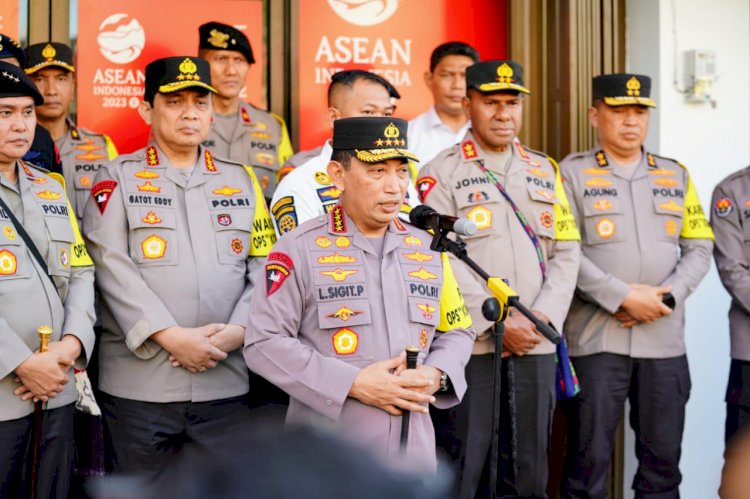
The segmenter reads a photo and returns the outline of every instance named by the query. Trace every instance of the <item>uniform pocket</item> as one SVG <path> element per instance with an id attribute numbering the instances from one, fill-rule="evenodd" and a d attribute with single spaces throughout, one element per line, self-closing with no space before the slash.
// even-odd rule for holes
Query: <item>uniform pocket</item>
<path id="1" fill-rule="evenodd" d="M 328 356 L 338 358 L 345 361 L 354 361 L 371 360 L 373 356 L 373 343 L 369 302 L 365 300 L 352 300 L 352 301 L 318 304 L 318 322 L 320 330 L 319 345 L 319 350 Z"/>
<path id="2" fill-rule="evenodd" d="M 599 245 L 623 240 L 622 231 L 624 228 L 624 215 L 620 213 L 610 213 L 602 215 L 588 216 L 584 217 L 584 235 L 585 243 L 589 245 Z"/>
<path id="3" fill-rule="evenodd" d="M 126 210 L 130 227 L 129 238 L 129 253 L 131 257 L 138 265 L 142 267 L 176 265 L 179 261 L 175 215 L 172 209 L 154 209 L 149 207 L 135 206 L 128 206 Z"/>
<path id="4" fill-rule="evenodd" d="M 246 259 L 250 249 L 253 214 L 251 210 L 243 209 L 240 210 L 234 209 L 232 210 L 224 210 L 212 211 L 211 215 L 216 236 L 217 253 L 218 261 L 223 264 L 236 264 Z"/>
<path id="5" fill-rule="evenodd" d="M 70 275 L 71 253 L 72 244 L 75 239 L 69 218 L 45 217 L 45 222 L 49 236 L 49 248 L 47 258 L 47 264 L 50 275 L 56 276 L 67 277 Z"/>

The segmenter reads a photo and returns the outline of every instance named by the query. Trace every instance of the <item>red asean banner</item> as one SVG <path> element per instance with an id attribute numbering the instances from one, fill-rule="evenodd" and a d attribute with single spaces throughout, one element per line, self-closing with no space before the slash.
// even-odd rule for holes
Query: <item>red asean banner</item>
<path id="1" fill-rule="evenodd" d="M 198 27 L 205 22 L 216 21 L 231 25 L 242 31 L 249 38 L 257 61 L 250 69 L 248 80 L 242 94 L 243 98 L 263 108 L 263 71 L 264 61 L 262 0 L 212 0 L 208 9 L 204 0 L 130 0 L 126 2 L 114 0 L 79 0 L 78 19 L 79 30 L 77 64 L 78 125 L 111 136 L 121 153 L 131 152 L 146 145 L 149 129 L 137 113 L 142 99 L 146 65 L 157 58 L 184 55 L 197 56 L 199 40 Z"/>
<path id="2" fill-rule="evenodd" d="M 1 2 L 0 6 L 0 33 L 4 34 L 18 41 L 19 41 L 19 2 L 14 0 L 9 0 Z"/>
<path id="3" fill-rule="evenodd" d="M 396 116 L 410 119 L 423 112 L 432 104 L 432 97 L 423 80 L 423 73 L 429 70 L 430 55 L 436 46 L 449 41 L 463 41 L 477 48 L 483 60 L 507 57 L 507 0 L 474 0 L 470 2 L 458 2 L 450 0 L 297 0 L 297 75 L 296 102 L 298 106 L 297 126 L 301 150 L 316 147 L 330 137 L 331 131 L 326 119 L 327 89 L 332 74 L 345 69 L 363 69 L 375 72 L 389 80 L 398 90 L 402 97 L 397 106 Z"/>

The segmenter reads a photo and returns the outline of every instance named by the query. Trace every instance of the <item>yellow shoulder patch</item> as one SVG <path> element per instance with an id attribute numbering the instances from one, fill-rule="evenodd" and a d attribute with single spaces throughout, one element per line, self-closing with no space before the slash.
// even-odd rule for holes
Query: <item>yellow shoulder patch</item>
<path id="1" fill-rule="evenodd" d="M 80 232 L 75 213 L 68 199 L 67 203 L 69 218 L 74 235 L 74 241 L 71 245 L 71 267 L 79 267 L 94 266 L 93 262 L 90 257 Z"/>
<path id="2" fill-rule="evenodd" d="M 252 233 L 252 241 L 249 252 L 249 256 L 268 256 L 276 241 L 276 234 L 273 225 L 264 197 L 262 190 L 256 176 L 250 167 L 242 165 L 251 178 L 254 190 L 255 198 L 255 206 Z"/>
<path id="3" fill-rule="evenodd" d="M 453 273 L 448 257 L 446 253 L 441 253 L 441 259 L 443 266 L 443 282 L 440 300 L 440 322 L 436 329 L 445 332 L 455 329 L 462 328 L 466 329 L 472 327 L 472 322 L 468 308 L 464 301 L 458 284 Z"/>
<path id="4" fill-rule="evenodd" d="M 581 237 L 579 232 L 563 186 L 559 165 L 553 159 L 548 157 L 548 159 L 555 169 L 555 193 L 558 202 L 554 204 L 554 236 L 555 240 L 566 241 L 579 241 Z"/>
<path id="5" fill-rule="evenodd" d="M 280 124 L 281 128 L 278 149 L 278 165 L 284 165 L 290 157 L 294 154 L 285 120 L 280 116 L 275 113 L 271 112 L 269 114 Z"/>
<path id="6" fill-rule="evenodd" d="M 701 205 L 694 185 L 690 176 L 688 174 L 688 185 L 685 198 L 682 230 L 680 234 L 680 238 L 695 239 L 705 239 L 714 240 L 714 234 Z"/>
<path id="7" fill-rule="evenodd" d="M 107 135 L 103 135 L 106 145 L 106 150 L 109 162 L 118 156 L 118 152 L 116 147 L 113 141 Z"/>

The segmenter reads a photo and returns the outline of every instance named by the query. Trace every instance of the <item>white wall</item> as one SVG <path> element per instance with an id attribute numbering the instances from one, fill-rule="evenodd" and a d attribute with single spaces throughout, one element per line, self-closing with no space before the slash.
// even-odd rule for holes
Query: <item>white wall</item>
<path id="1" fill-rule="evenodd" d="M 750 3 L 746 0 L 627 0 L 628 71 L 650 74 L 655 80 L 654 94 L 658 105 L 646 146 L 665 156 L 676 158 L 688 166 L 707 213 L 713 187 L 727 175 L 750 164 Z M 716 497 L 723 463 L 723 439 L 725 408 L 723 400 L 729 365 L 728 314 L 729 298 L 718 278 L 714 265 L 710 272 L 688 302 L 686 337 L 693 386 L 687 412 L 686 429 L 683 444 L 681 496 L 686 499 L 703 499 Z M 711 93 L 717 105 L 687 103 L 673 84 L 675 64 L 680 88 L 682 83 L 683 52 L 691 49 L 709 49 L 715 51 L 719 77 Z M 631 434 L 627 446 L 626 487 L 630 485 L 635 466 Z"/>

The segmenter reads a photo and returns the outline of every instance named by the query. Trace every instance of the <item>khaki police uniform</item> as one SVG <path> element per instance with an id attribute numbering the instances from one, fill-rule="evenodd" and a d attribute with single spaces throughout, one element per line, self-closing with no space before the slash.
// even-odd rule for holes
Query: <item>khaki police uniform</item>
<path id="1" fill-rule="evenodd" d="M 588 151 L 569 155 L 561 164 L 566 190 L 582 236 L 582 256 L 576 292 L 565 326 L 570 352 L 583 390 L 573 402 L 564 490 L 568 495 L 587 494 L 591 497 L 605 497 L 607 474 L 616 426 L 627 398 L 631 401 L 631 425 L 636 430 L 637 450 L 641 462 L 632 486 L 639 494 L 662 493 L 675 497 L 681 477 L 678 466 L 684 417 L 684 406 L 689 396 L 690 384 L 684 341 L 684 303 L 709 269 L 713 235 L 687 170 L 677 162 L 643 150 L 640 162 L 636 166 L 620 167 L 598 146 Z M 631 282 L 656 286 L 671 285 L 676 304 L 674 312 L 649 324 L 640 323 L 630 328 L 623 328 L 613 316 L 629 292 Z"/>
<path id="2" fill-rule="evenodd" d="M 748 270 L 750 258 L 750 168 L 744 168 L 721 181 L 713 191 L 711 224 L 715 233 L 714 257 L 722 283 L 732 297 L 729 313 L 729 323 L 732 360 L 726 394 L 727 412 L 725 438 L 728 443 L 736 433 L 747 426 L 750 421 L 750 391 L 746 387 L 750 381 L 750 315 L 750 283 Z"/>
<path id="3" fill-rule="evenodd" d="M 292 147 L 284 120 L 276 114 L 264 111 L 248 103 L 241 102 L 238 109 L 239 122 L 232 134 L 228 134 L 214 123 L 204 145 L 210 148 L 217 157 L 251 166 L 255 172 L 263 191 L 265 198 L 270 200 L 279 180 L 279 174 L 281 167 L 292 154 Z"/>
<path id="4" fill-rule="evenodd" d="M 525 148 L 515 140 L 507 166 L 495 164 L 479 145 L 470 130 L 459 144 L 443 151 L 421 169 L 417 187 L 424 203 L 441 213 L 470 219 L 477 224 L 477 234 L 463 237 L 468 255 L 491 275 L 506 279 L 529 309 L 541 311 L 549 318 L 553 327 L 560 331 L 573 293 L 579 260 L 578 233 L 567 204 L 556 164 L 545 155 Z M 466 401 L 458 409 L 458 425 L 472 413 L 482 412 L 465 434 L 462 497 L 472 496 L 477 487 L 491 442 L 492 400 L 492 359 L 487 354 L 494 352 L 494 341 L 490 336 L 492 324 L 481 315 L 482 302 L 490 296 L 485 282 L 463 263 L 456 263 L 455 273 L 478 333 L 469 370 L 470 383 Z M 546 453 L 551 414 L 555 404 L 554 377 L 554 345 L 545 338 L 526 355 L 512 360 L 516 375 L 516 400 L 519 425 L 527 419 L 528 431 L 518 431 L 518 474 L 515 485 L 519 494 L 524 490 L 543 490 L 546 486 Z M 512 208 L 497 188 L 477 166 L 479 160 L 496 176 L 523 214 L 539 239 L 547 273 L 543 279 L 535 248 Z M 524 387 L 526 381 L 533 382 L 533 386 Z"/>
<path id="5" fill-rule="evenodd" d="M 199 374 L 173 368 L 168 360 L 169 354 L 148 338 L 154 333 L 171 326 L 194 327 L 212 323 L 245 324 L 252 287 L 252 270 L 259 265 L 257 257 L 265 256 L 275 240 L 263 199 L 258 196 L 257 184 L 243 166 L 214 158 L 208 149 L 200 148 L 200 158 L 188 179 L 171 165 L 166 155 L 154 144 L 146 148 L 106 164 L 97 175 L 84 215 L 84 229 L 94 261 L 98 262 L 97 279 L 105 304 L 102 315 L 103 334 L 100 346 L 100 389 L 114 396 L 152 402 L 203 401 L 242 395 L 248 391 L 247 378 L 239 352 L 234 352 L 214 369 Z"/>
<path id="6" fill-rule="evenodd" d="M 62 163 L 63 174 L 66 179 L 66 185 L 67 195 L 74 207 L 75 213 L 80 223 L 84 207 L 88 199 L 93 180 L 101 165 L 114 159 L 118 154 L 115 145 L 107 135 L 94 133 L 88 129 L 77 127 L 68 119 L 68 131 L 61 139 L 56 142 Z"/>
<path id="7" fill-rule="evenodd" d="M 453 392 L 435 393 L 437 406 L 445 408 L 458 403 L 465 390 L 464 369 L 474 338 L 470 320 L 447 259 L 429 249 L 431 235 L 397 220 L 389 224 L 380 252 L 360 231 L 339 205 L 329 214 L 319 216 L 279 239 L 265 266 L 265 288 L 256 286 L 250 308 L 251 321 L 246 332 L 245 358 L 249 367 L 289 393 L 291 398 L 286 421 L 291 424 L 308 424 L 325 426 L 381 456 L 392 460 L 398 456 L 401 418 L 347 396 L 360 369 L 374 362 L 395 357 L 409 345 L 420 346 L 418 362 L 435 367 L 448 374 L 453 386 Z M 428 414 L 412 413 L 405 463 L 410 468 L 434 471 L 436 464 L 434 431 Z"/>
<path id="8" fill-rule="evenodd" d="M 66 198 L 64 187 L 54 178 L 33 166 L 17 161 L 18 182 L 13 184 L 0 174 L 0 195 L 29 235 L 45 261 L 54 286 L 18 233 L 5 210 L 0 208 L 0 328 L 0 443 L 3 457 L 0 461 L 0 474 L 3 478 L 2 494 L 12 496 L 21 479 L 26 453 L 17 454 L 21 442 L 31 434 L 33 401 L 23 401 L 13 393 L 18 386 L 13 371 L 39 348 L 38 328 L 45 324 L 53 328 L 52 341 L 60 341 L 63 335 L 73 334 L 81 342 L 82 352 L 74 367 L 85 368 L 94 346 L 94 268 L 81 238 L 73 211 Z M 46 411 L 43 442 L 51 439 L 42 453 L 38 473 L 37 494 L 46 497 L 67 492 L 73 460 L 73 404 L 77 398 L 74 370 L 70 369 L 62 392 L 45 404 Z M 11 447 L 6 446 L 9 437 L 15 444 Z"/>
<path id="9" fill-rule="evenodd" d="M 97 282 L 103 298 L 99 388 L 105 393 L 105 419 L 108 401 L 125 399 L 158 404 L 143 404 L 143 409 L 171 402 L 211 402 L 242 396 L 248 392 L 247 371 L 239 351 L 232 352 L 213 369 L 198 374 L 171 366 L 168 353 L 148 337 L 169 326 L 196 327 L 211 323 L 246 324 L 254 271 L 274 243 L 275 237 L 260 188 L 251 171 L 238 164 L 215 159 L 207 148 L 200 148 L 198 162 L 188 179 L 171 165 L 166 155 L 155 144 L 102 166 L 96 178 L 84 214 L 84 227 L 97 268 Z M 117 458 L 132 465 L 126 451 L 116 447 Z M 140 466 L 152 466 L 164 457 L 156 455 Z M 238 423 L 230 420 L 226 429 L 229 436 Z"/>
<path id="10" fill-rule="evenodd" d="M 12 392 L 20 386 L 15 380 L 17 368 L 31 357 L 40 347 L 38 332 L 40 325 L 52 328 L 51 341 L 56 342 L 71 334 L 79 340 L 82 350 L 74 363 L 76 368 L 84 369 L 94 347 L 94 269 L 81 237 L 74 213 L 65 193 L 62 177 L 17 160 L 4 162 L 4 170 L 16 172 L 16 180 L 12 181 L 0 173 L 0 196 L 5 204 L 0 211 L 0 454 L 0 497 L 26 497 L 30 492 L 32 437 L 40 442 L 34 491 L 38 497 L 64 497 L 68 495 L 73 466 L 73 403 L 77 398 L 74 370 L 69 368 L 62 391 L 40 406 L 43 410 L 42 425 L 35 429 L 35 405 L 32 400 L 24 401 Z M 30 97 L 34 105 L 42 105 L 43 98 L 34 84 L 19 66 L 0 61 L 0 100 L 6 103 L 5 97 Z M 5 119 L 13 126 L 4 128 L 0 141 L 6 141 L 13 130 L 30 138 L 34 131 L 25 126 L 18 107 L 11 106 Z M 8 40 L 0 36 L 3 43 Z"/>

